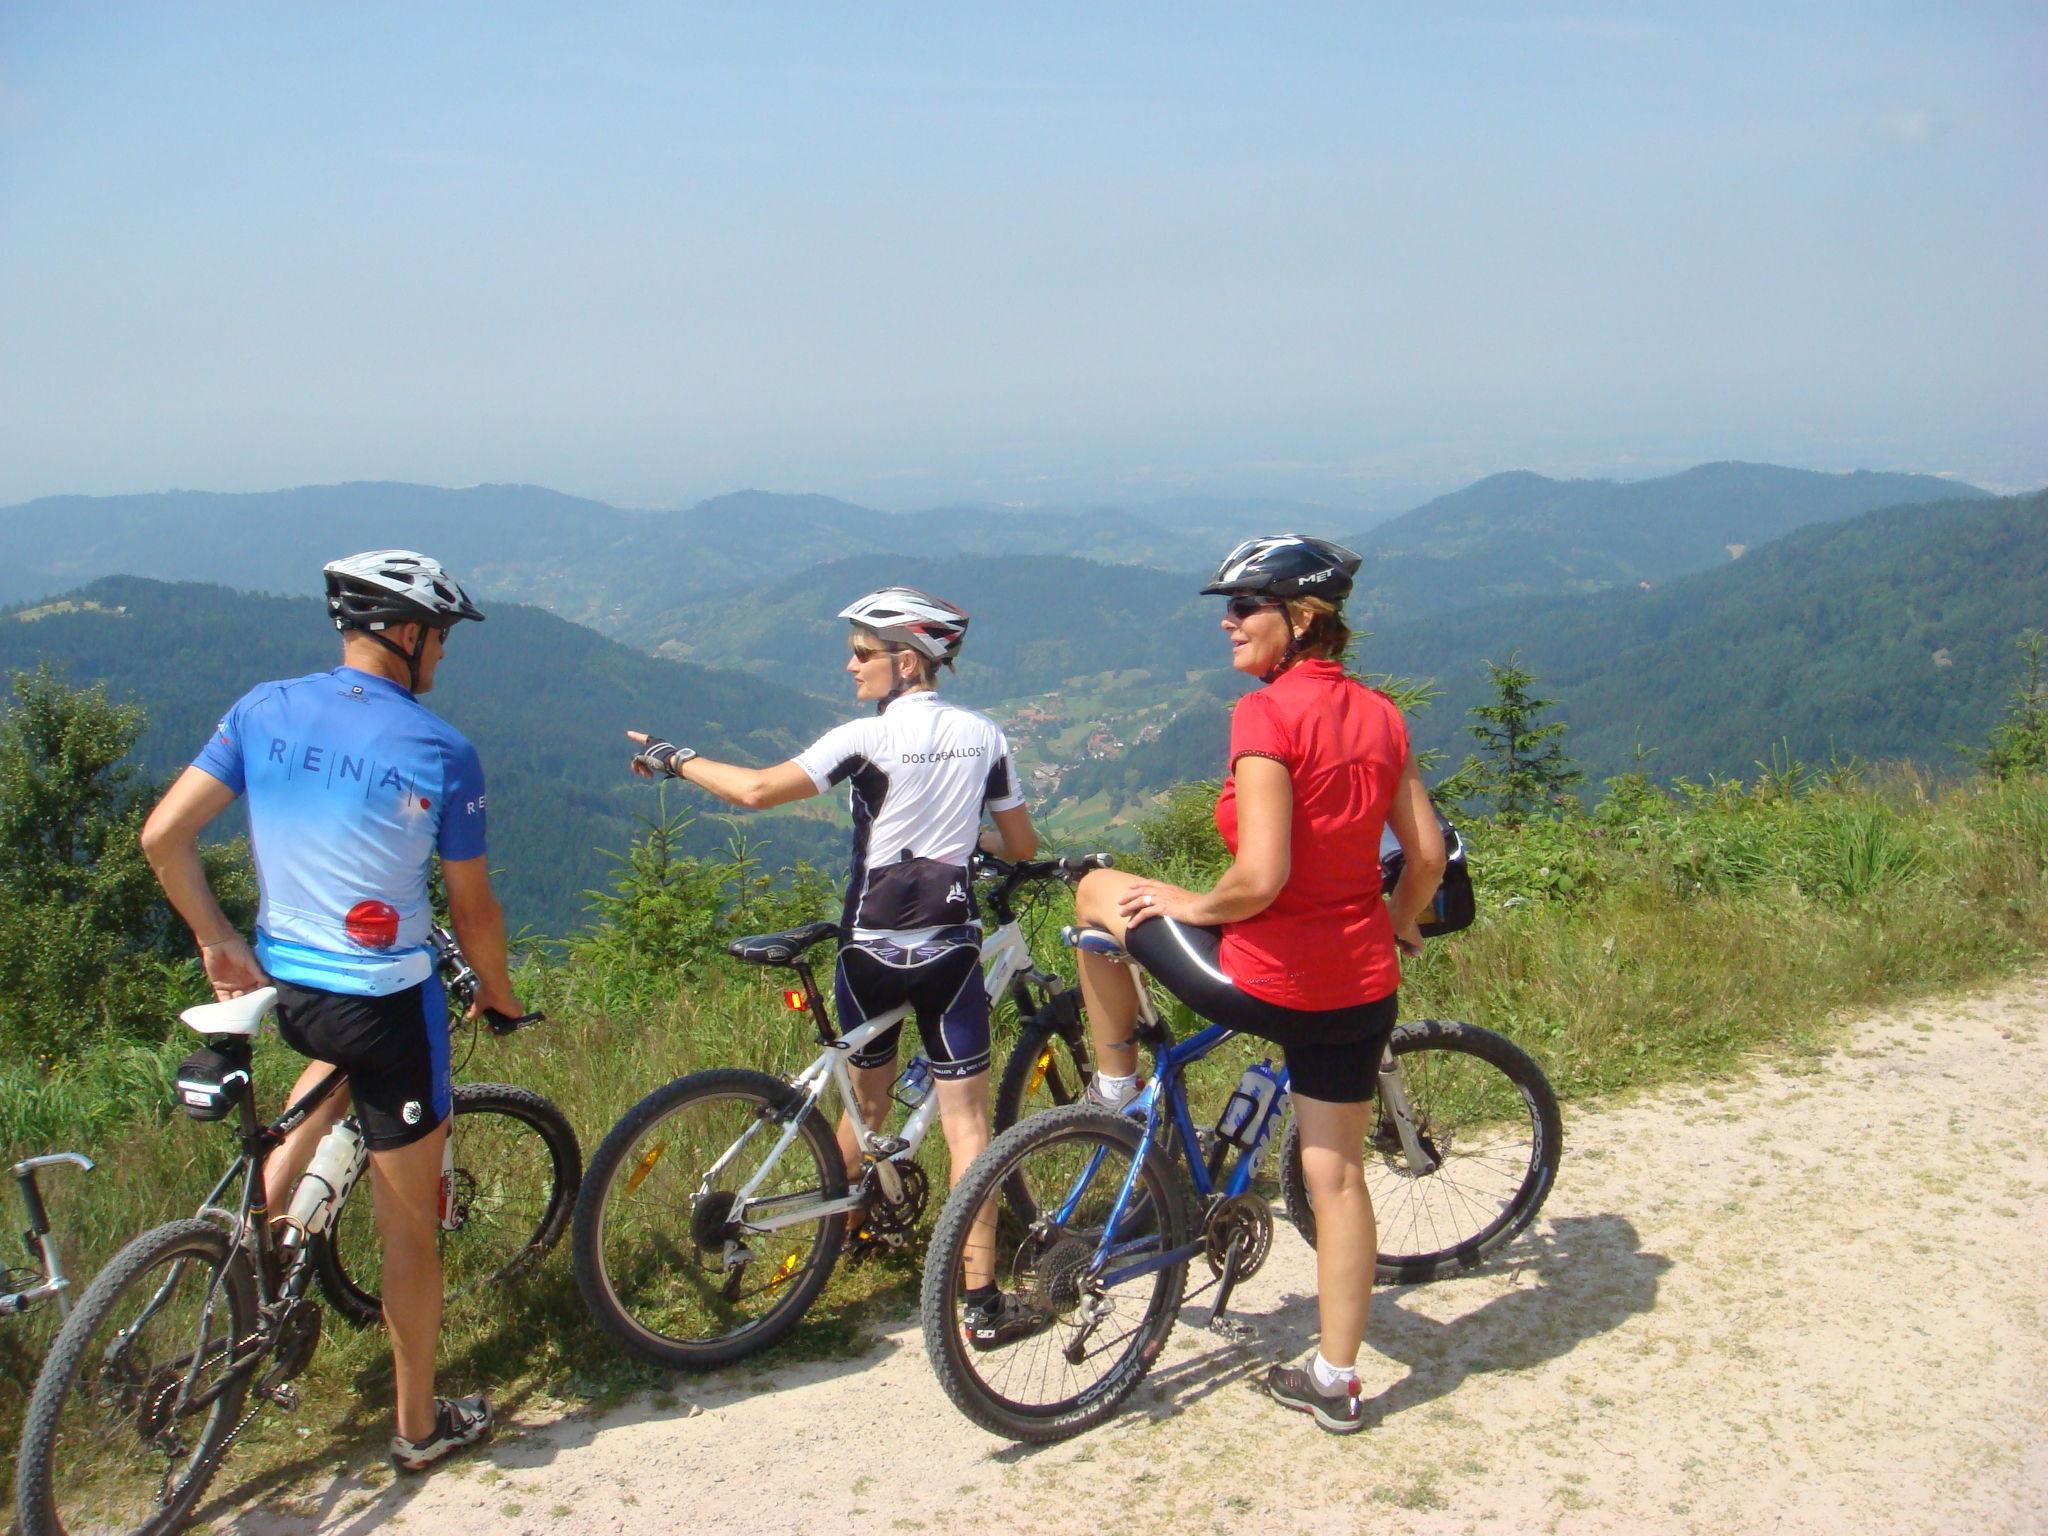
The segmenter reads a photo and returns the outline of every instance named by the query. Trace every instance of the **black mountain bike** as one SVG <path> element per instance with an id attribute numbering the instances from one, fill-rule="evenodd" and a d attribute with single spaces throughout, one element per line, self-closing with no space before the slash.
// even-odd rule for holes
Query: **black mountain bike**
<path id="1" fill-rule="evenodd" d="M 210 1042 L 181 1065 L 176 1086 L 180 1107 L 201 1121 L 234 1118 L 237 1155 L 192 1218 L 168 1223 L 133 1240 L 110 1259 L 78 1301 L 45 1360 L 27 1409 L 17 1468 L 17 1516 L 24 1536 L 52 1536 L 89 1529 L 162 1535 L 182 1528 L 234 1441 L 266 1403 L 291 1410 L 300 1398 L 292 1382 L 308 1365 L 320 1340 L 322 1312 L 310 1293 L 315 1277 L 360 1307 L 375 1307 L 368 1255 L 333 1253 L 334 1226 L 368 1160 L 355 1117 L 346 1114 L 322 1140 L 283 1213 L 267 1208 L 261 1169 L 266 1155 L 347 1080 L 337 1068 L 269 1125 L 257 1116 L 250 1064 L 255 1038 L 277 995 L 267 986 L 237 999 L 191 1008 L 180 1017 Z M 570 1124 L 540 1096 L 498 1084 L 458 1088 L 454 1134 L 466 1144 L 442 1177 L 443 1248 L 459 1284 L 502 1281 L 528 1270 L 560 1236 L 575 1192 L 581 1158 Z M 448 935 L 436 930 L 436 949 L 453 997 L 473 996 L 475 982 Z M 494 1033 L 506 1034 L 539 1018 L 485 1015 Z"/>

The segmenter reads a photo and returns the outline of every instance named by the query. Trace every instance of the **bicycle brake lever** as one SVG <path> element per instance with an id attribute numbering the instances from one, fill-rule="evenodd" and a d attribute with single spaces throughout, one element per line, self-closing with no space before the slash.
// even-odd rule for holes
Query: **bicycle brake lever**
<path id="1" fill-rule="evenodd" d="M 491 1009 L 484 1009 L 482 1016 L 494 1035 L 501 1037 L 509 1035 L 526 1026 L 545 1021 L 545 1013 L 538 1010 L 517 1016 L 508 1016 Z"/>

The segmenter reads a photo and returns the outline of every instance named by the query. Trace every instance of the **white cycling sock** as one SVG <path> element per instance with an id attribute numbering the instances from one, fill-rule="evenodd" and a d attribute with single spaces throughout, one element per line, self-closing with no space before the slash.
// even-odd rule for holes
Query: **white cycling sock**
<path id="1" fill-rule="evenodd" d="M 1095 1086 L 1098 1094 L 1109 1103 L 1120 1106 L 1136 1094 L 1137 1074 L 1114 1076 L 1098 1071 L 1095 1075 Z"/>
<path id="2" fill-rule="evenodd" d="M 1356 1382 L 1358 1378 L 1355 1366 L 1338 1367 L 1330 1364 L 1318 1349 L 1311 1366 L 1313 1378 L 1318 1391 L 1328 1393 L 1338 1390 L 1340 1385 Z"/>

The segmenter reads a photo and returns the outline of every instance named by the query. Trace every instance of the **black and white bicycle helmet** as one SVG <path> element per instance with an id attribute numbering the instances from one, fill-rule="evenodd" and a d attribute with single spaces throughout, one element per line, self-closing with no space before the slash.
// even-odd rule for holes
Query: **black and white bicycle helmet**
<path id="1" fill-rule="evenodd" d="M 1334 542 L 1304 535 L 1290 534 L 1251 538 L 1237 545 L 1222 561 L 1208 585 L 1201 589 L 1204 595 L 1254 594 L 1279 598 L 1314 597 L 1338 604 L 1349 594 L 1363 556 Z"/>
<path id="2" fill-rule="evenodd" d="M 485 617 L 460 586 L 436 560 L 416 552 L 396 549 L 365 552 L 329 562 L 323 569 L 329 611 L 337 630 L 358 629 L 375 632 L 403 623 L 421 623 L 444 630 L 460 620 L 482 621 Z"/>
<path id="3" fill-rule="evenodd" d="M 950 662 L 957 657 L 970 621 L 968 614 L 949 602 L 908 586 L 891 586 L 871 592 L 839 612 L 838 616 L 871 630 L 886 644 L 911 647 L 934 661 Z"/>

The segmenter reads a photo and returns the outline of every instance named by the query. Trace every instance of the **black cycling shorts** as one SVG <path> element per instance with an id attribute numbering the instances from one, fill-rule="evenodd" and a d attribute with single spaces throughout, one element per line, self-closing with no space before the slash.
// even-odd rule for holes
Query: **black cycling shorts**
<path id="1" fill-rule="evenodd" d="M 841 945 L 835 969 L 835 993 L 839 1030 L 849 1032 L 860 1023 L 906 1003 L 914 1008 L 920 1033 L 935 1079 L 960 1080 L 988 1071 L 990 1060 L 990 1011 L 980 967 L 980 931 L 965 925 L 944 929 L 928 941 L 908 947 L 884 940 L 863 940 Z M 868 1068 L 881 1067 L 896 1058 L 901 1024 L 882 1032 L 849 1058 L 853 1065 Z"/>
<path id="2" fill-rule="evenodd" d="M 1283 1047 L 1292 1092 L 1326 1102 L 1357 1103 L 1373 1097 L 1378 1067 L 1397 1018 L 1397 992 L 1362 1004 L 1327 1010 L 1299 1010 L 1282 1007 L 1244 992 L 1222 971 L 1218 959 L 1223 931 L 1157 916 L 1127 929 L 1126 950 L 1153 976 L 1200 1017 L 1225 1027 L 1260 1036 Z"/>
<path id="3" fill-rule="evenodd" d="M 444 988 L 438 974 L 417 985 L 379 997 L 342 994 L 274 981 L 279 993 L 277 1013 L 279 1036 L 298 1053 L 345 1069 L 355 1112 L 370 1150 L 390 1150 L 408 1145 L 431 1133 L 452 1112 L 448 1023 Z"/>

